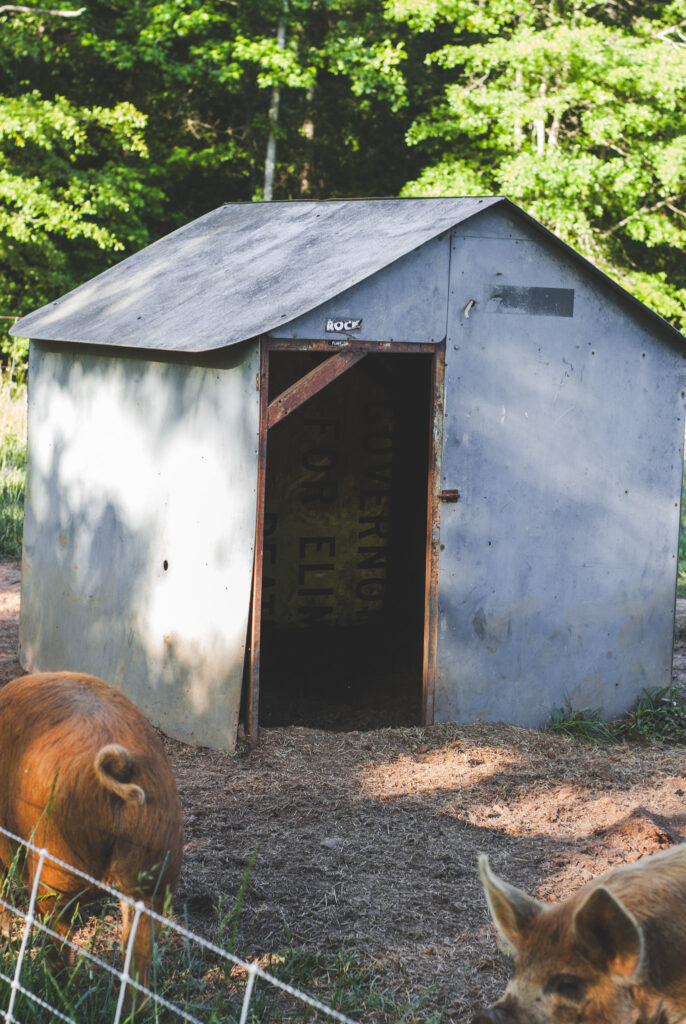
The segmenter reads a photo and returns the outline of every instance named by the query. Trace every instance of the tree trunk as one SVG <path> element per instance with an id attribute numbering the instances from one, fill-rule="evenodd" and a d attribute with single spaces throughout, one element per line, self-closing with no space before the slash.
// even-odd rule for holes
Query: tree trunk
<path id="1" fill-rule="evenodd" d="M 515 90 L 516 100 L 518 108 L 515 114 L 514 129 L 514 146 L 517 151 L 521 150 L 523 141 L 522 123 L 521 122 L 520 111 L 523 95 L 523 79 L 521 69 L 517 68 L 515 75 Z"/>
<path id="2" fill-rule="evenodd" d="M 280 100 L 280 86 L 274 85 L 272 93 L 272 97 L 269 111 L 270 131 L 268 139 L 265 163 L 264 196 L 265 201 L 271 201 L 273 197 L 273 190 L 276 162 L 276 129 L 278 125 Z M 285 49 L 286 31 L 285 15 L 281 15 L 277 28 L 277 48 Z M 284 14 L 286 7 L 284 2 Z"/>

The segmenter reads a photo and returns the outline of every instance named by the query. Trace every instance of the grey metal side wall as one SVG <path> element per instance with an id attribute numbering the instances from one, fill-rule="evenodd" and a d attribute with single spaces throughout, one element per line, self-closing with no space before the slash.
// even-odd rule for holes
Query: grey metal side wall
<path id="1" fill-rule="evenodd" d="M 446 368 L 443 487 L 460 489 L 459 504 L 442 506 L 436 719 L 467 722 L 481 719 L 540 725 L 568 696 L 574 706 L 602 707 L 608 716 L 624 711 L 644 687 L 670 684 L 684 424 L 684 355 L 608 291 L 581 272 L 556 247 L 516 221 L 489 211 L 454 232 Z"/>
<path id="2" fill-rule="evenodd" d="M 157 726 L 182 740 L 229 750 L 235 743 L 250 599 L 255 524 L 259 395 L 256 385 L 259 363 L 258 344 L 250 343 L 207 357 L 150 358 L 148 354 L 112 355 L 110 351 L 90 347 L 32 342 L 30 355 L 29 456 L 25 516 L 20 643 L 22 663 L 31 670 L 73 670 L 96 674 L 125 692 Z"/>

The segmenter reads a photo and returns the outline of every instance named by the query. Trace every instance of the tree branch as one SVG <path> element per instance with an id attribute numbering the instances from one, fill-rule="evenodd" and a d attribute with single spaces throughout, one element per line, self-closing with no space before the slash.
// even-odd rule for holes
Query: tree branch
<path id="1" fill-rule="evenodd" d="M 682 31 L 682 25 L 676 25 L 674 26 L 668 27 L 655 34 L 654 38 L 666 43 L 670 44 L 674 47 L 679 48 L 684 48 L 686 45 L 686 38 Z M 670 38 L 670 33 L 676 33 L 679 39 Z"/>
<path id="2" fill-rule="evenodd" d="M 41 14 L 62 17 L 75 17 L 80 15 L 87 9 L 84 7 L 76 10 L 58 9 L 50 9 L 39 7 L 31 7 L 12 4 L 4 4 L 0 6 L 0 14 L 9 12 L 15 13 Z"/>
<path id="3" fill-rule="evenodd" d="M 666 206 L 674 211 L 673 203 L 684 197 L 684 193 L 678 193 L 670 196 L 658 202 L 651 206 L 646 205 L 635 211 L 599 236 L 604 239 L 615 233 L 623 227 L 634 218 L 643 214 L 650 214 Z"/>

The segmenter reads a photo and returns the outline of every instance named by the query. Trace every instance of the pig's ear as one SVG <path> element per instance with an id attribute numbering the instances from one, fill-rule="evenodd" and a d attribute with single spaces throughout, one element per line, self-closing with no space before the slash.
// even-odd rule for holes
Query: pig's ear
<path id="1" fill-rule="evenodd" d="M 541 911 L 542 907 L 540 903 L 522 891 L 506 883 L 492 872 L 486 855 L 480 855 L 479 860 L 479 873 L 486 894 L 490 912 L 499 934 L 504 951 L 512 955 L 516 954 L 531 923 Z"/>
<path id="2" fill-rule="evenodd" d="M 642 960 L 644 942 L 641 927 L 633 916 L 607 887 L 600 885 L 592 889 L 574 914 L 573 925 L 577 939 L 591 961 L 615 974 L 627 977 L 633 976 Z"/>

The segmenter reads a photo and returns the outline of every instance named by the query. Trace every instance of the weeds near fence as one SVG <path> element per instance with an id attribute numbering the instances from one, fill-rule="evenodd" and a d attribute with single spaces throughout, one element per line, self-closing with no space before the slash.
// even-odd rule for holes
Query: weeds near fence
<path id="1" fill-rule="evenodd" d="M 633 709 L 620 719 L 608 722 L 603 718 L 601 709 L 580 708 L 574 709 L 569 699 L 565 699 L 565 706 L 552 712 L 548 731 L 566 735 L 573 739 L 586 744 L 612 744 L 624 741 L 643 743 L 686 743 L 686 690 L 677 686 L 667 686 L 660 688 L 644 689 Z"/>
<path id="2" fill-rule="evenodd" d="M 45 852 L 1 829 L 18 851 L 0 886 L 0 916 L 10 935 L 0 942 L 0 1017 L 10 1024 L 54 1024 L 55 1020 L 76 1024 L 160 1024 L 185 1020 L 193 1024 L 256 1024 L 271 1021 L 314 1022 L 330 1020 L 354 1024 L 348 1013 L 370 1006 L 370 979 L 366 977 L 364 1007 L 360 1007 L 360 977 L 364 977 L 352 955 L 324 958 L 290 950 L 249 963 L 137 903 L 131 935 L 122 959 L 117 943 L 120 894 L 81 872 L 85 887 L 97 884 L 103 893 L 102 911 L 81 945 L 58 936 L 53 919 L 40 918 L 40 874 L 45 860 L 62 863 Z M 138 920 L 147 913 L 161 926 L 153 955 L 150 988 L 142 987 L 130 973 L 132 945 Z M 30 894 L 24 890 L 18 865 L 28 849 L 38 857 L 38 868 Z M 297 987 L 305 979 L 337 1006 L 330 1005 Z M 81 924 L 76 906 L 68 906 L 60 911 L 76 929 Z M 55 940 L 67 956 L 55 959 Z M 374 1002 L 383 1009 L 382 995 Z"/>
<path id="3" fill-rule="evenodd" d="M 0 378 L 0 557 L 21 557 L 23 522 L 24 486 L 26 463 L 26 388 L 18 385 L 8 376 Z"/>
<path id="4" fill-rule="evenodd" d="M 26 442 L 9 430 L 0 440 L 0 556 L 17 558 L 21 556 L 23 528 L 24 500 L 24 487 L 26 460 Z"/>

